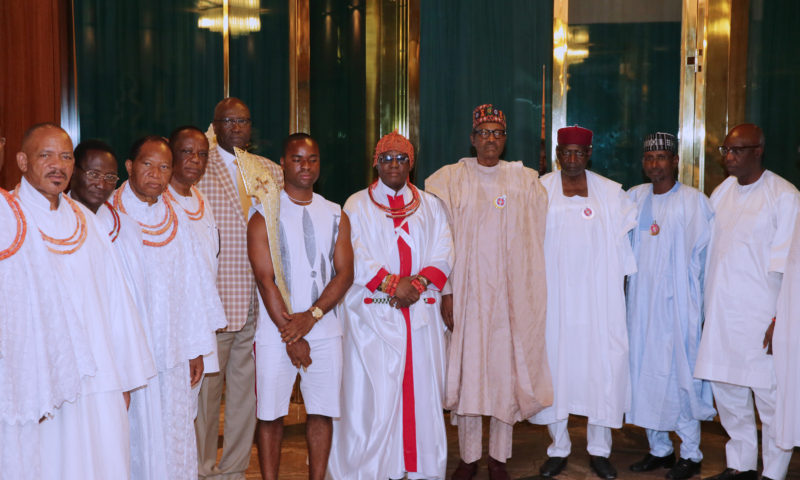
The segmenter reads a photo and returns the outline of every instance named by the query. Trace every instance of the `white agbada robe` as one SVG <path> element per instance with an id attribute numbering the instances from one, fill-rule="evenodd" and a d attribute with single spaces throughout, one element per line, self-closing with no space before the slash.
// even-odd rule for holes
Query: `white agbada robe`
<path id="1" fill-rule="evenodd" d="M 160 385 L 156 378 L 151 378 L 147 385 L 131 392 L 131 398 L 128 414 L 130 426 L 131 461 L 131 479 L 153 479 L 168 478 L 165 454 L 166 450 L 162 419 Z M 150 351 L 153 352 L 153 338 L 150 329 L 149 290 L 147 285 L 143 262 L 144 252 L 143 238 L 139 224 L 129 216 L 116 210 L 107 202 L 100 206 L 96 214 L 98 221 L 109 234 L 114 253 L 120 261 L 131 291 L 134 296 L 141 316 Z"/>
<path id="2" fill-rule="evenodd" d="M 204 253 L 205 267 L 211 271 L 213 278 L 217 277 L 219 267 L 220 237 L 210 204 L 202 193 L 196 188 L 191 188 L 191 195 L 187 197 L 180 195 L 172 186 L 168 186 L 168 190 L 178 205 L 176 209 L 180 215 L 184 225 L 190 225 L 194 234 L 193 238 L 196 243 L 196 247 Z M 204 375 L 219 372 L 219 363 L 216 343 L 211 353 L 203 356 L 204 364 Z M 199 393 L 200 384 L 198 384 L 195 388 Z"/>
<path id="3" fill-rule="evenodd" d="M 106 232 L 101 228 L 90 211 L 74 201 L 86 224 L 86 241 L 72 254 L 52 254 L 54 267 L 51 272 L 66 292 L 65 298 L 69 301 L 83 323 L 97 368 L 96 375 L 83 379 L 80 396 L 73 402 L 66 401 L 53 416 L 40 424 L 42 469 L 42 478 L 120 478 L 129 478 L 129 443 L 128 418 L 121 392 L 132 390 L 145 384 L 154 373 L 154 366 L 135 304 L 124 278 L 121 267 L 111 252 L 111 244 Z M 50 202 L 23 178 L 18 191 L 19 200 L 30 213 L 30 229 L 58 239 L 70 237 L 76 229 L 77 216 L 66 196 L 61 196 L 57 210 L 50 211 Z"/>
<path id="4" fill-rule="evenodd" d="M 627 305 L 632 396 L 631 408 L 626 414 L 626 421 L 648 429 L 663 431 L 679 430 L 679 419 L 710 420 L 715 416 L 710 383 L 693 378 L 693 373 L 702 330 L 703 280 L 707 249 L 710 239 L 713 214 L 708 198 L 696 189 L 677 182 L 671 190 L 662 194 L 654 194 L 651 183 L 636 186 L 629 191 L 629 196 L 639 207 L 638 227 L 632 231 L 631 240 L 639 271 L 628 278 Z"/>
<path id="5" fill-rule="evenodd" d="M 178 480 L 189 479 L 194 480 L 197 476 L 197 450 L 194 427 L 197 397 L 191 390 L 189 371 L 189 360 L 212 352 L 216 345 L 215 331 L 227 325 L 212 273 L 195 260 L 205 255 L 194 240 L 192 232 L 179 208 L 174 206 L 177 224 L 177 232 L 171 241 L 162 246 L 144 246 L 143 265 L 146 280 L 151 339 L 157 368 L 163 438 L 154 438 L 155 445 L 145 444 L 137 455 L 146 455 L 160 444 L 165 446 L 167 478 Z M 158 243 L 165 242 L 172 232 L 172 228 L 157 236 L 145 234 L 142 225 L 158 225 L 167 217 L 167 205 L 161 195 L 153 206 L 140 201 L 125 182 L 114 196 L 114 206 L 139 222 L 145 241 Z M 140 478 L 154 478 L 145 467 Z M 141 421 L 151 421 L 154 416 L 148 415 Z M 147 398 L 148 405 L 152 404 L 153 399 Z M 155 387 L 150 395 L 157 395 Z"/>
<path id="6" fill-rule="evenodd" d="M 604 427 L 619 428 L 630 401 L 630 390 L 625 301 L 623 288 L 625 276 L 636 272 L 636 265 L 627 233 L 636 225 L 636 206 L 627 196 L 619 184 L 586 170 L 588 197 L 564 197 L 560 171 L 543 176 L 542 183 L 548 192 L 549 201 L 545 239 L 545 251 L 547 278 L 547 315 L 546 340 L 554 390 L 554 403 L 530 419 L 535 424 L 551 424 L 568 419 L 569 414 L 587 416 L 590 424 Z"/>
<path id="7" fill-rule="evenodd" d="M 774 361 L 777 379 L 777 396 L 775 420 L 775 439 L 778 446 L 788 450 L 800 445 L 800 355 L 797 350 L 800 345 L 800 232 L 798 228 L 800 217 L 795 222 L 795 230 L 785 269 L 777 306 L 776 324 L 773 337 L 773 347 Z"/>
<path id="8" fill-rule="evenodd" d="M 40 457 L 39 418 L 52 416 L 65 401 L 75 402 L 80 393 L 82 379 L 95 374 L 97 370 L 85 330 L 53 275 L 52 259 L 39 234 L 28 221 L 25 209 L 9 192 L 1 192 L 10 199 L 0 197 L 0 250 L 10 254 L 15 240 L 21 241 L 18 250 L 10 256 L 0 260 L 0 291 L 3 299 L 0 303 L 0 446 L 0 471 L 3 477 L 14 480 L 41 478 Z M 12 204 L 20 210 L 19 224 L 12 208 Z M 46 292 L 47 301 L 40 301 L 41 292 Z"/>
<path id="9" fill-rule="evenodd" d="M 454 259 L 452 239 L 444 209 L 438 199 L 420 190 L 421 207 L 398 226 L 371 202 L 367 190 L 362 190 L 349 198 L 344 207 L 351 223 L 351 236 L 354 252 L 354 283 L 344 298 L 345 328 L 343 351 L 342 417 L 334 420 L 333 444 L 328 467 L 328 477 L 334 479 L 357 479 L 402 478 L 408 470 L 408 478 L 444 479 L 447 456 L 447 442 L 443 414 L 444 371 L 446 358 L 443 321 L 441 315 L 441 289 L 450 273 Z M 403 312 L 382 302 L 390 297 L 375 289 L 386 273 L 409 275 L 423 274 L 432 282 L 418 301 L 408 309 L 410 333 Z M 395 192 L 379 181 L 373 193 L 375 199 L 387 207 Z M 404 398 L 413 400 L 414 419 L 404 418 Z M 412 201 L 412 192 L 405 185 L 400 191 L 400 206 Z M 409 355 L 414 384 L 404 377 Z M 402 259 L 400 239 L 407 245 L 410 258 Z M 416 468 L 410 469 L 405 458 L 415 458 Z M 412 347 L 408 351 L 408 335 Z"/>
<path id="10" fill-rule="evenodd" d="M 775 382 L 773 359 L 762 346 L 764 334 L 776 312 L 776 303 L 792 237 L 799 202 L 797 189 L 788 182 L 767 169 L 755 183 L 743 186 L 732 175 L 715 189 L 711 196 L 711 203 L 716 212 L 705 280 L 705 322 L 695 372 L 697 378 L 749 387 L 770 388 Z"/>

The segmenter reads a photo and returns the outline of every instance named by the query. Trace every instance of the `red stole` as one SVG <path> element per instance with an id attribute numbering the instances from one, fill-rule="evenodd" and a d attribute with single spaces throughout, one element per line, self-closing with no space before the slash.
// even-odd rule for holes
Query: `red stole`
<path id="1" fill-rule="evenodd" d="M 413 363 L 410 313 L 409 308 L 402 308 L 401 311 L 405 320 L 407 335 L 405 365 L 402 387 L 403 448 L 405 468 L 407 472 L 417 472 L 415 404 L 413 372 Z M 398 237 L 397 241 L 400 260 L 400 277 L 407 277 L 411 275 L 412 258 L 411 249 L 402 238 Z M 387 195 L 390 208 L 402 208 L 404 204 L 404 199 L 402 195 L 395 197 Z M 395 228 L 399 227 L 405 219 L 396 217 L 393 221 Z M 406 232 L 410 231 L 407 223 L 401 226 Z"/>

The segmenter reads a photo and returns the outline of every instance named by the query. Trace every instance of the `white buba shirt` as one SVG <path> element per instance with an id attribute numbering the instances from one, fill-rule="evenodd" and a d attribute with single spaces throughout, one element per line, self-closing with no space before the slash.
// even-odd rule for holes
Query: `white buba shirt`
<path id="1" fill-rule="evenodd" d="M 322 292 L 334 275 L 333 258 L 341 214 L 341 207 L 314 193 L 310 205 L 298 205 L 291 201 L 285 191 L 281 189 L 280 198 L 279 232 L 283 274 L 290 294 L 291 308 L 294 313 L 306 311 L 317 301 Z M 342 322 L 338 307 L 330 310 L 318 321 L 304 338 L 310 341 L 342 336 Z M 282 345 L 280 333 L 268 313 L 259 294 L 259 314 L 255 337 L 255 342 L 262 345 Z M 250 217 L 256 211 L 263 216 L 263 206 L 259 205 L 250 210 Z"/>
<path id="2" fill-rule="evenodd" d="M 619 428 L 630 401 L 628 345 L 624 291 L 624 277 L 637 271 L 628 233 L 636 224 L 637 207 L 628 197 L 619 184 L 586 170 L 588 197 L 564 197 L 560 171 L 543 176 L 542 183 L 548 192 L 549 202 L 544 246 L 547 276 L 547 313 L 546 342 L 554 389 L 554 404 L 531 418 L 532 423 L 548 424 L 565 419 L 571 414 L 587 416 L 592 424 Z"/>
<path id="3" fill-rule="evenodd" d="M 344 298 L 345 335 L 343 344 L 342 417 L 334 420 L 334 440 L 328 467 L 329 476 L 334 479 L 402 478 L 408 469 L 404 455 L 404 420 L 403 415 L 404 375 L 407 356 L 412 356 L 414 424 L 405 426 L 415 431 L 416 472 L 408 478 L 444 478 L 447 458 L 447 440 L 442 413 L 446 354 L 444 326 L 441 315 L 441 288 L 450 274 L 454 259 L 452 238 L 443 206 L 434 196 L 420 191 L 421 205 L 417 211 L 403 220 L 398 227 L 370 199 L 366 189 L 349 197 L 344 207 L 350 221 L 354 255 L 354 282 Z M 432 282 L 409 309 L 409 331 L 402 311 L 374 299 L 385 300 L 389 295 L 376 290 L 374 278 L 381 272 L 400 274 L 402 261 L 397 239 L 402 239 L 410 249 L 410 275 L 422 273 Z M 395 192 L 379 181 L 373 193 L 377 201 L 388 206 L 387 195 L 395 196 Z M 407 186 L 400 190 L 404 206 L 413 199 Z M 406 348 L 409 336 L 411 340 L 411 352 Z"/>
<path id="4" fill-rule="evenodd" d="M 762 345 L 765 332 L 776 313 L 776 302 L 785 266 L 800 202 L 797 189 L 788 182 L 767 169 L 757 181 L 749 185 L 740 185 L 735 177 L 729 177 L 715 189 L 711 196 L 715 217 L 708 257 L 705 282 L 705 322 L 695 372 L 697 378 L 757 388 L 770 388 L 775 382 L 773 359 Z"/>

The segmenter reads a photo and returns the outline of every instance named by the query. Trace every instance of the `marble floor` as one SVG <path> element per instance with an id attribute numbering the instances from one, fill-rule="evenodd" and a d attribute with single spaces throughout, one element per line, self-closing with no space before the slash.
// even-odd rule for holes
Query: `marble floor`
<path id="1" fill-rule="evenodd" d="M 507 464 L 512 478 L 522 480 L 538 478 L 538 469 L 545 458 L 549 438 L 546 427 L 533 425 L 525 422 L 516 425 L 514 433 L 513 456 Z M 636 474 L 628 470 L 629 465 L 639 460 L 647 451 L 647 442 L 644 430 L 627 424 L 623 429 L 613 431 L 613 450 L 610 460 L 618 470 L 620 479 L 642 480 L 663 478 L 667 470 L 661 470 Z M 303 422 L 286 426 L 282 450 L 280 478 L 288 480 L 307 479 L 306 451 Z M 562 480 L 596 479 L 588 464 L 585 435 L 586 419 L 581 417 L 570 417 L 569 428 L 573 444 L 573 450 L 566 468 L 557 478 Z M 716 474 L 725 469 L 724 456 L 724 447 L 727 437 L 721 425 L 716 421 L 703 423 L 701 447 L 705 456 L 702 468 L 702 478 Z M 455 427 L 447 425 L 449 451 L 448 464 L 448 475 L 452 473 L 459 460 L 458 455 L 457 431 Z M 796 448 L 786 480 L 800 480 L 800 449 Z M 256 449 L 254 445 L 246 479 L 253 480 L 260 479 Z M 476 480 L 488 479 L 484 456 Z M 294 414 L 294 421 L 302 421 L 302 415 Z M 484 435 L 488 435 L 488 423 L 484 427 Z M 484 450 L 489 443 L 485 439 Z"/>

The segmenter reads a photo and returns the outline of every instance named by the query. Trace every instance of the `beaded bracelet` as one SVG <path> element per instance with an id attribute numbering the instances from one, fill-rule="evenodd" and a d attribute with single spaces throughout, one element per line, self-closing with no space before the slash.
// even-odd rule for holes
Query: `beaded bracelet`
<path id="1" fill-rule="evenodd" d="M 384 292 L 390 296 L 394 296 L 399 282 L 399 276 L 395 275 L 389 275 L 390 279 L 387 286 L 385 287 Z"/>
<path id="2" fill-rule="evenodd" d="M 380 285 L 379 284 L 378 290 L 385 293 L 391 280 L 392 275 L 391 274 L 387 274 L 383 279 Z"/>
<path id="3" fill-rule="evenodd" d="M 421 295 L 427 288 L 427 287 L 423 285 L 419 278 L 420 277 L 416 277 L 410 282 L 412 285 Z"/>

